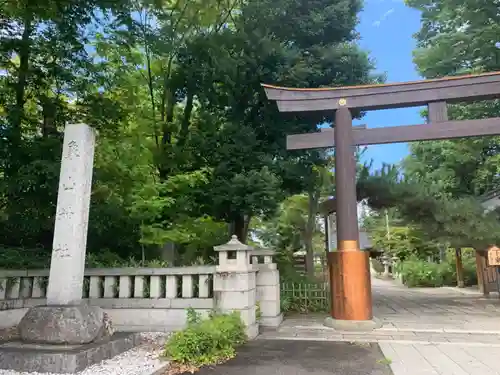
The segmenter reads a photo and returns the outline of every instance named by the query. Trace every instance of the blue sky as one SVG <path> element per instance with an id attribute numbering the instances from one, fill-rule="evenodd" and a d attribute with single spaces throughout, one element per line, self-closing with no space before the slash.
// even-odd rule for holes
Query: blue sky
<path id="1" fill-rule="evenodd" d="M 376 61 L 377 72 L 385 72 L 387 76 L 387 82 L 401 82 L 421 79 L 418 74 L 412 61 L 412 52 L 415 47 L 415 41 L 412 36 L 420 27 L 420 16 L 419 12 L 406 6 L 402 0 L 365 0 L 364 10 L 361 14 L 358 29 L 361 35 L 360 45 L 364 49 L 369 51 L 371 57 Z M 419 114 L 420 108 L 403 108 L 368 112 L 364 118 L 355 122 L 366 124 L 371 128 L 387 126 L 418 124 L 424 122 Z M 379 169 L 383 163 L 397 163 L 408 154 L 408 148 L 406 144 L 394 144 L 390 145 L 379 145 L 369 146 L 364 156 L 365 160 L 374 160 L 373 168 Z"/>

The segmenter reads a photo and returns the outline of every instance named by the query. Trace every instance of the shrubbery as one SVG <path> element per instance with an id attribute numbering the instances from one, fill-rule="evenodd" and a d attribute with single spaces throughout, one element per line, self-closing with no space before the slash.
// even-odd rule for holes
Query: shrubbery
<path id="1" fill-rule="evenodd" d="M 449 259 L 440 263 L 435 263 L 417 259 L 408 259 L 402 263 L 399 267 L 405 285 L 409 287 L 429 287 L 456 286 L 456 267 L 455 262 Z M 471 258 L 464 257 L 463 261 L 465 286 L 477 285 L 477 279 L 475 261 Z"/>
<path id="2" fill-rule="evenodd" d="M 242 321 L 239 313 L 224 314 L 212 313 L 208 319 L 202 319 L 199 313 L 196 312 L 192 309 L 188 309 L 188 326 L 184 330 L 174 333 L 166 343 L 165 354 L 174 364 L 187 365 L 198 367 L 221 363 L 235 356 L 235 349 L 247 340 L 244 323 Z"/>
<path id="3" fill-rule="evenodd" d="M 0 247 L 0 251 L 2 255 L 0 258 L 0 269 L 12 269 L 16 270 L 33 269 L 46 269 L 50 268 L 51 251 L 43 248 L 33 249 L 5 247 Z M 108 249 L 104 249 L 98 253 L 86 253 L 86 268 L 133 267 L 142 267 L 155 268 L 168 267 L 167 262 L 157 259 L 150 259 L 143 262 L 132 257 L 125 259 Z"/>

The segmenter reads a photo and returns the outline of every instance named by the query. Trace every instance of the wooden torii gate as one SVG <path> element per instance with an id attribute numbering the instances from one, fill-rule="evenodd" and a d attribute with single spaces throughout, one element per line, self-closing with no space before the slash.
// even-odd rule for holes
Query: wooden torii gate
<path id="1" fill-rule="evenodd" d="M 335 111 L 335 128 L 320 132 L 287 136 L 287 149 L 291 150 L 335 147 L 335 166 L 337 217 L 337 251 L 329 254 L 330 284 L 332 299 L 331 317 L 336 320 L 359 321 L 372 321 L 372 297 L 368 253 L 360 251 L 357 215 L 356 182 L 356 163 L 352 146 L 446 139 L 500 134 L 500 118 L 491 118 L 478 120 L 448 121 L 447 103 L 467 102 L 500 98 L 500 72 L 490 73 L 402 83 L 328 88 L 304 89 L 286 88 L 263 84 L 268 99 L 276 101 L 279 111 L 286 112 Z M 389 127 L 370 129 L 362 127 L 353 131 L 351 110 L 362 111 L 420 106 L 428 106 L 428 123 L 417 125 Z"/>

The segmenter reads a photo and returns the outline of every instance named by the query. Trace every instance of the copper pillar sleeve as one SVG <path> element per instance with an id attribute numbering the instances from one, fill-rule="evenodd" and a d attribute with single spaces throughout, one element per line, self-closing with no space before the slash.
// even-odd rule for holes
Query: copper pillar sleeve
<path id="1" fill-rule="evenodd" d="M 370 320 L 373 318 L 372 311 L 372 303 L 371 284 L 369 264 L 369 253 L 361 251 L 337 251 L 328 254 L 328 263 L 330 279 L 331 293 L 331 315 L 334 319 L 343 320 Z"/>
<path id="2" fill-rule="evenodd" d="M 341 277 L 342 273 L 340 267 L 340 252 L 329 252 L 327 255 L 328 262 L 329 280 L 331 301 L 330 302 L 330 314 L 334 319 L 336 315 L 343 314 L 344 306 L 344 301 L 342 281 Z"/>
<path id="3" fill-rule="evenodd" d="M 343 272 L 342 276 L 342 280 L 344 299 L 343 313 L 339 316 L 334 318 L 345 320 L 370 320 L 373 318 L 372 311 L 372 301 L 371 284 L 369 262 L 369 253 L 362 251 L 349 251 L 345 252 L 339 252 Z"/>

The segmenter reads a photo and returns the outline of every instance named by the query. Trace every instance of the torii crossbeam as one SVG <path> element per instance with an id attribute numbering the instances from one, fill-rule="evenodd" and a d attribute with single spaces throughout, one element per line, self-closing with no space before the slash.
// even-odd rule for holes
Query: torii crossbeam
<path id="1" fill-rule="evenodd" d="M 500 72 L 452 77 L 403 83 L 312 89 L 302 89 L 286 88 L 263 84 L 268 99 L 276 101 L 280 112 L 335 111 L 335 128 L 315 133 L 292 135 L 287 136 L 287 150 L 335 147 L 335 167 L 337 214 L 337 251 L 329 254 L 330 284 L 332 295 L 332 318 L 337 320 L 360 321 L 371 321 L 373 317 L 371 287 L 368 253 L 360 251 L 357 215 L 357 205 L 355 180 L 356 164 L 352 146 L 457 138 L 500 134 L 500 118 L 459 121 L 448 121 L 447 104 L 500 98 Z M 427 105 L 429 114 L 427 124 L 367 129 L 363 127 L 353 130 L 351 110 L 364 111 L 382 109 L 411 107 Z"/>

